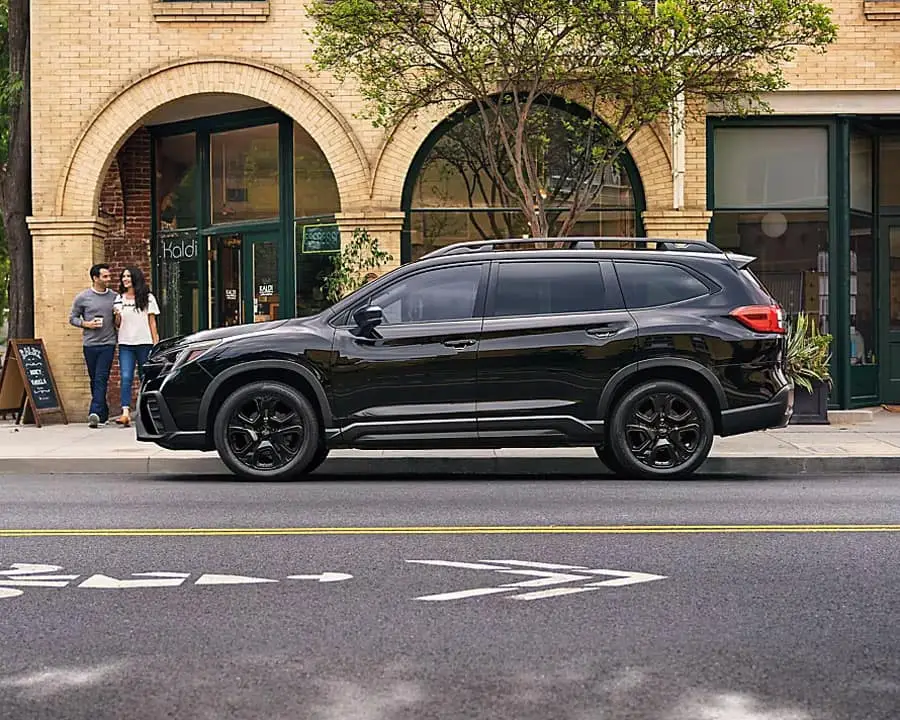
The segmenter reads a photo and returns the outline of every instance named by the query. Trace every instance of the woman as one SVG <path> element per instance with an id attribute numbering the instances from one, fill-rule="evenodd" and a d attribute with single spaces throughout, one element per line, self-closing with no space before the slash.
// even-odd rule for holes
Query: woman
<path id="1" fill-rule="evenodd" d="M 119 293 L 113 306 L 118 335 L 122 414 L 115 422 L 126 427 L 130 425 L 130 410 L 135 367 L 142 378 L 143 367 L 153 346 L 159 342 L 156 316 L 160 313 L 159 307 L 145 280 L 143 272 L 138 267 L 128 266 L 122 272 L 120 278 Z"/>

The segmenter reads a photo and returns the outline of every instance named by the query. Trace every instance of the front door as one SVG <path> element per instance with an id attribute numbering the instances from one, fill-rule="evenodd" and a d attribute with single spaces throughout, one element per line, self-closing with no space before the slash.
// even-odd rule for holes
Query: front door
<path id="1" fill-rule="evenodd" d="M 882 217 L 880 223 L 879 241 L 880 250 L 879 259 L 881 268 L 887 270 L 881 272 L 882 284 L 880 315 L 879 324 L 882 329 L 881 358 L 879 362 L 880 370 L 881 401 L 889 403 L 900 403 L 900 217 Z"/>
<path id="2" fill-rule="evenodd" d="M 209 304 L 211 327 L 224 327 L 241 324 L 281 319 L 281 289 L 279 285 L 278 244 L 278 231 L 256 231 L 212 236 L 208 237 L 209 279 L 210 289 Z"/>
<path id="3" fill-rule="evenodd" d="M 437 267 L 406 275 L 385 286 L 377 288 L 357 306 L 375 305 L 383 309 L 384 322 L 368 334 L 361 334 L 352 320 L 352 311 L 335 333 L 331 390 L 336 421 L 342 428 L 344 442 L 360 446 L 403 447 L 429 446 L 440 438 L 446 445 L 453 436 L 464 445 L 476 437 L 476 404 L 478 396 L 476 364 L 488 263 L 475 262 L 449 267 Z"/>

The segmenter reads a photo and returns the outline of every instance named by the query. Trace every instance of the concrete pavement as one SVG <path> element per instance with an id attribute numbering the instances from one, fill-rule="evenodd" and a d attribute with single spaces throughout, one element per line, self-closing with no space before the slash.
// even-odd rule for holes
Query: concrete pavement
<path id="1" fill-rule="evenodd" d="M 835 413 L 830 426 L 791 426 L 787 429 L 716 439 L 711 456 L 701 469 L 701 473 L 757 475 L 823 473 L 900 472 L 900 414 L 875 409 L 869 422 L 858 423 L 859 416 Z M 34 426 L 17 426 L 9 421 L 0 421 L 0 472 L 59 473 L 63 472 L 128 474 L 148 472 L 206 474 L 222 474 L 228 472 L 215 453 L 169 451 L 136 441 L 133 430 L 114 426 L 93 430 L 82 424 Z M 410 474 L 502 474 L 532 476 L 559 475 L 593 475 L 603 470 L 591 448 L 543 450 L 523 449 L 453 451 L 334 451 L 316 474 L 391 476 Z"/>

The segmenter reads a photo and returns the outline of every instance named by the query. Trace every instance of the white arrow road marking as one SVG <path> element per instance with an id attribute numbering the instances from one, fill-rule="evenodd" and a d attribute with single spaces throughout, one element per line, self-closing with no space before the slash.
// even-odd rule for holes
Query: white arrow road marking
<path id="1" fill-rule="evenodd" d="M 53 573 L 62 570 L 62 567 L 53 565 L 22 563 L 14 563 L 9 566 L 14 569 L 8 570 L 0 571 L 0 576 L 4 576 L 8 577 L 12 576 L 36 574 Z"/>
<path id="2" fill-rule="evenodd" d="M 354 578 L 353 575 L 344 573 L 332 572 L 325 572 L 319 575 L 297 575 L 287 576 L 287 579 L 304 580 L 317 580 L 321 583 L 334 582 L 338 582 Z"/>
<path id="3" fill-rule="evenodd" d="M 216 574 L 204 574 L 193 584 L 198 585 L 227 585 L 248 584 L 275 583 L 279 581 L 272 579 L 238 575 Z"/>
<path id="4" fill-rule="evenodd" d="M 504 574 L 527 575 L 538 576 L 537 579 L 508 584 L 504 586 L 512 588 L 517 587 L 538 587 L 575 581 L 589 579 L 583 575 L 578 575 L 549 572 L 544 572 L 533 570 L 497 570 L 497 572 Z"/>
<path id="5" fill-rule="evenodd" d="M 447 601 L 492 594 L 513 592 L 513 588 L 503 587 L 497 588 L 481 588 L 451 592 L 439 594 L 422 596 L 415 598 L 416 600 L 429 601 Z"/>
<path id="6" fill-rule="evenodd" d="M 535 579 L 506 584 L 490 588 L 479 588 L 422 596 L 414 599 L 430 601 L 447 601 L 494 594 L 515 592 L 521 588 L 535 588 L 591 580 L 600 575 L 612 575 L 612 579 L 587 583 L 576 587 L 558 587 L 511 595 L 512 599 L 535 600 L 594 591 L 606 587 L 620 587 L 667 578 L 666 576 L 637 572 L 600 569 L 592 569 L 582 566 L 514 560 L 484 561 L 476 563 L 434 560 L 406 560 L 411 563 L 467 569 L 490 570 L 500 574 L 535 576 Z M 559 570 L 578 571 L 564 573 Z"/>
<path id="7" fill-rule="evenodd" d="M 10 588 L 0 587 L 0 599 L 8 598 L 17 597 L 23 594 L 24 591 Z"/>
<path id="8" fill-rule="evenodd" d="M 638 572 L 632 572 L 601 569 L 589 570 L 592 574 L 616 576 L 616 579 L 587 584 L 586 587 L 623 587 L 629 585 L 656 580 L 665 579 L 667 576 Z"/>
<path id="9" fill-rule="evenodd" d="M 491 570 L 508 569 L 505 564 L 495 563 L 496 564 L 475 563 L 435 560 L 408 560 L 405 562 L 412 563 L 468 569 L 476 569 Z"/>
<path id="10" fill-rule="evenodd" d="M 78 575 L 65 575 L 63 576 L 46 576 L 18 577 L 10 579 L 0 579 L 0 585 L 7 587 L 15 586 L 18 587 L 48 587 L 59 588 L 66 587 L 70 581 L 78 578 Z"/>
<path id="11" fill-rule="evenodd" d="M 148 573 L 132 573 L 132 577 L 148 579 L 118 579 L 102 574 L 94 574 L 77 586 L 80 588 L 103 589 L 117 589 L 163 587 L 178 587 L 189 577 L 190 573 L 154 572 Z"/>

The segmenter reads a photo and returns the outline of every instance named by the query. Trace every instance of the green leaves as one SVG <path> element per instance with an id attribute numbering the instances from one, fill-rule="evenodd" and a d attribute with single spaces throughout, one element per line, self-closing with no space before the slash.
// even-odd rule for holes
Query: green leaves
<path id="1" fill-rule="evenodd" d="M 491 174 L 501 184 L 500 169 L 505 163 L 511 170 L 510 189 L 536 237 L 550 231 L 545 208 L 536 199 L 547 180 L 539 173 L 551 144 L 534 142 L 532 115 L 543 98 L 554 96 L 577 101 L 591 113 L 606 120 L 613 141 L 583 143 L 575 138 L 586 170 L 568 179 L 577 189 L 567 205 L 573 219 L 585 211 L 596 198 L 597 179 L 614 164 L 623 147 L 640 128 L 666 115 L 681 94 L 696 101 L 689 107 L 705 109 L 707 102 L 719 103 L 726 111 L 741 113 L 760 106 L 760 95 L 784 87 L 783 66 L 801 50 L 822 51 L 837 35 L 827 6 L 814 0 L 657 0 L 654 12 L 639 0 L 313 0 L 307 11 L 315 19 L 313 68 L 333 73 L 340 82 L 353 78 L 365 103 L 360 112 L 377 126 L 390 127 L 425 109 L 476 105 L 482 120 Z M 575 223 L 565 221 L 558 230 L 564 235 Z"/>
<path id="2" fill-rule="evenodd" d="M 812 392 L 812 382 L 825 382 L 830 384 L 830 346 L 832 339 L 831 334 L 820 334 L 815 323 L 802 311 L 789 325 L 786 340 L 786 373 L 790 381 L 796 386 Z"/>
<path id="3" fill-rule="evenodd" d="M 369 236 L 368 231 L 362 228 L 356 228 L 352 234 L 352 240 L 341 248 L 341 252 L 333 257 L 332 271 L 325 277 L 323 291 L 327 299 L 333 303 L 348 295 L 364 285 L 367 281 L 366 276 L 372 271 L 393 261 L 393 256 L 380 249 L 378 240 Z"/>

